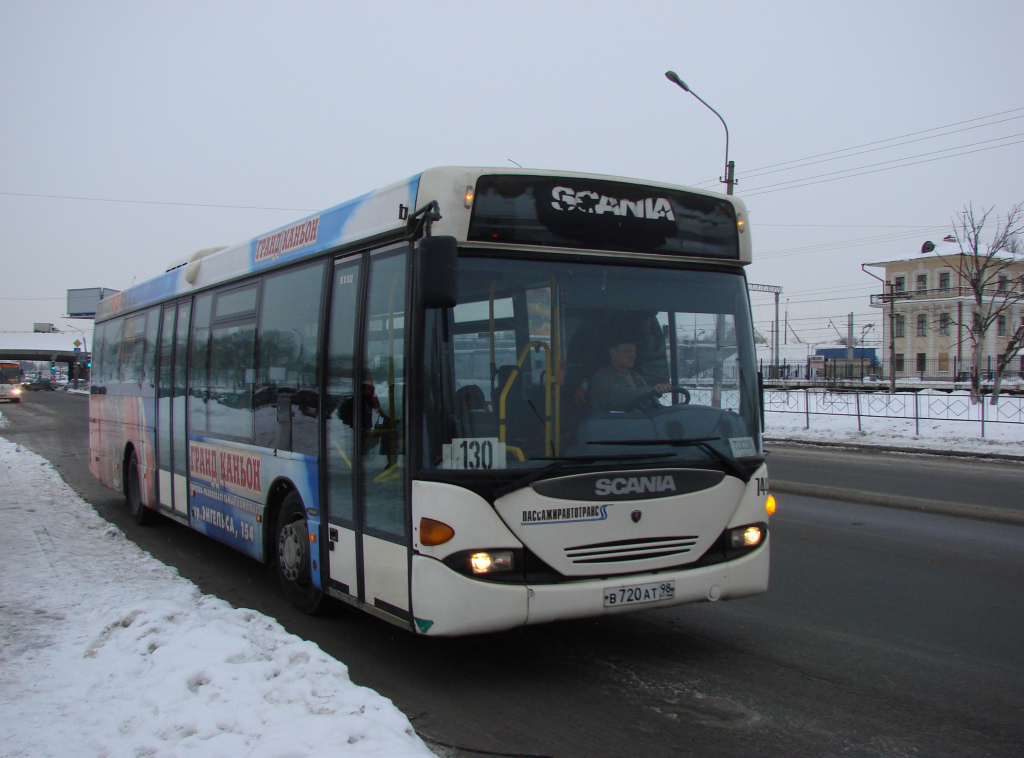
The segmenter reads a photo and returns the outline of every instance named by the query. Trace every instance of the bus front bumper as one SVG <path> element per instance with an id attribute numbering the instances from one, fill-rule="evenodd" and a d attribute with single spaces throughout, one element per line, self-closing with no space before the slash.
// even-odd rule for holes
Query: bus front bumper
<path id="1" fill-rule="evenodd" d="M 413 609 L 417 631 L 431 636 L 453 636 L 501 631 L 524 625 L 624 613 L 696 602 L 734 599 L 762 593 L 768 589 L 770 534 L 764 544 L 752 553 L 732 561 L 699 568 L 553 584 L 511 585 L 475 580 L 453 571 L 435 559 L 417 555 L 413 559 Z M 675 582 L 675 594 L 669 599 L 605 607 L 605 589 L 670 582 Z"/>

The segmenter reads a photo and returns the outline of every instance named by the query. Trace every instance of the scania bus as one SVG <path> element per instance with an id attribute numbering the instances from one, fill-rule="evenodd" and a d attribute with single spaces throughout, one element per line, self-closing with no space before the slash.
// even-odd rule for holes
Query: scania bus
<path id="1" fill-rule="evenodd" d="M 440 167 L 276 229 L 234 247 L 204 249 L 174 268 L 99 303 L 90 407 L 91 469 L 100 482 L 123 493 L 134 519 L 142 524 L 160 513 L 273 566 L 290 601 L 310 614 L 332 597 L 420 634 L 452 636 L 699 601 L 729 600 L 766 591 L 769 571 L 769 496 L 761 437 L 761 401 L 744 267 L 752 258 L 745 208 L 738 198 L 671 185 L 579 173 Z M 599 385 L 610 379 L 633 390 L 627 403 L 598 402 Z"/>

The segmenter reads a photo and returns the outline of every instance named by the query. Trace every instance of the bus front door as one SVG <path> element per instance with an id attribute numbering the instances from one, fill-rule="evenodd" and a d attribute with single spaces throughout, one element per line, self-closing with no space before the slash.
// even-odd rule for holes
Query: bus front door
<path id="1" fill-rule="evenodd" d="M 327 580 L 332 591 L 378 615 L 410 625 L 409 574 L 410 534 L 405 480 L 405 453 L 402 442 L 405 385 L 404 372 L 405 245 L 372 254 L 367 268 L 362 259 L 340 261 L 335 266 L 328 342 L 324 464 L 324 501 L 327 513 Z"/>

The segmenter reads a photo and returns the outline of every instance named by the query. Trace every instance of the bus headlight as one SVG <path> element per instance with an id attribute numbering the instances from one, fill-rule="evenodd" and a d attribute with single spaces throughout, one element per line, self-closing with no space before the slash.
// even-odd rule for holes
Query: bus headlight
<path id="1" fill-rule="evenodd" d="M 736 528 L 730 530 L 730 547 L 735 548 L 750 548 L 758 546 L 762 541 L 764 537 L 764 531 L 760 525 L 755 524 Z"/>
<path id="2" fill-rule="evenodd" d="M 470 557 L 469 562 L 474 574 L 486 574 L 511 571 L 513 568 L 513 552 L 510 550 L 498 550 L 496 551 L 484 551 L 473 553 Z"/>

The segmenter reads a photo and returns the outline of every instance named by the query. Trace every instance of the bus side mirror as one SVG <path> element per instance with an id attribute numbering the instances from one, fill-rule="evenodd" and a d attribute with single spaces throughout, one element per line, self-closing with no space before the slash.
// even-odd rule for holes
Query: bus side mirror
<path id="1" fill-rule="evenodd" d="M 421 305 L 426 308 L 453 308 L 457 303 L 457 274 L 458 268 L 456 239 L 451 236 L 432 236 L 422 238 L 418 244 L 418 288 Z"/>

